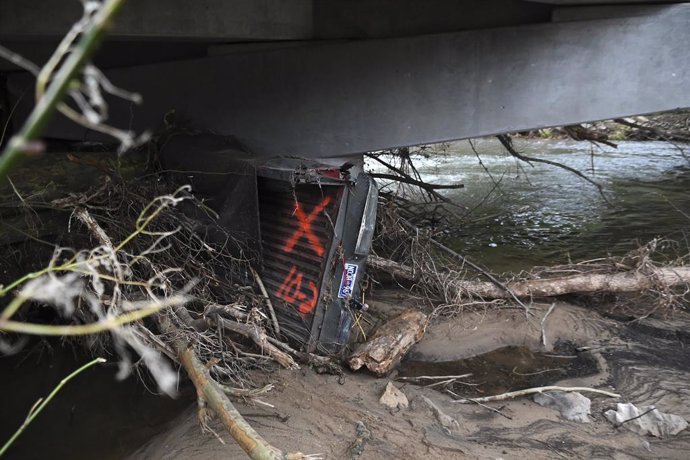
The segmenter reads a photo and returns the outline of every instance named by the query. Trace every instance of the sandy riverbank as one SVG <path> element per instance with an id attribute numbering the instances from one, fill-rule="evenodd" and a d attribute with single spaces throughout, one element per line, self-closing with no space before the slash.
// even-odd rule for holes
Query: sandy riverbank
<path id="1" fill-rule="evenodd" d="M 492 404 L 502 415 L 476 405 L 458 404 L 449 396 L 432 389 L 396 382 L 411 402 L 409 409 L 393 411 L 378 403 L 385 386 L 395 375 L 380 380 L 365 373 L 346 373 L 342 376 L 320 375 L 309 369 L 255 375 L 259 383 L 275 383 L 276 389 L 261 399 L 275 407 L 238 402 L 239 410 L 267 440 L 285 451 L 320 453 L 330 459 L 503 458 L 686 458 L 690 443 L 689 430 L 669 439 L 641 437 L 623 428 L 614 428 L 601 414 L 616 404 L 616 400 L 599 396 L 592 396 L 592 424 L 580 424 L 562 420 L 555 411 L 541 407 L 528 398 Z M 559 340 L 590 348 L 586 353 L 595 358 L 599 368 L 595 375 L 558 382 L 564 385 L 584 385 L 620 392 L 622 401 L 641 405 L 654 404 L 661 410 L 690 418 L 690 362 L 684 349 L 690 342 L 687 327 L 690 317 L 679 313 L 672 319 L 626 323 L 606 317 L 592 310 L 559 302 L 546 322 L 547 344 L 551 346 Z M 535 305 L 535 317 L 529 322 L 521 310 L 497 310 L 482 312 L 468 312 L 451 319 L 437 320 L 431 323 L 423 340 L 411 351 L 410 358 L 437 361 L 461 359 L 506 346 L 542 347 L 540 320 L 550 304 Z M 208 460 L 219 458 L 243 458 L 243 453 L 217 423 L 212 426 L 225 441 L 224 446 L 211 434 L 201 434 L 197 423 L 195 405 L 191 406 L 129 459 L 136 460 L 155 458 Z M 399 293 L 383 292 L 371 303 L 375 309 L 393 311 L 415 301 L 408 298 L 401 302 Z M 441 410 L 458 421 L 460 427 L 449 433 L 441 427 L 428 405 L 422 402 L 423 395 L 433 401 Z M 363 422 L 371 435 L 358 456 L 352 449 L 357 422 Z"/>

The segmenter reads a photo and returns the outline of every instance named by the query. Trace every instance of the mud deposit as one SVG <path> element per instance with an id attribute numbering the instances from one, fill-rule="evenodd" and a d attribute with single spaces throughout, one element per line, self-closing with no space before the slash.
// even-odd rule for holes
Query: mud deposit
<path id="1" fill-rule="evenodd" d="M 550 385 L 563 379 L 595 375 L 598 371 L 597 361 L 590 355 L 577 352 L 574 344 L 558 344 L 552 353 L 533 351 L 526 347 L 510 346 L 501 348 L 475 357 L 453 361 L 434 362 L 413 360 L 407 360 L 402 363 L 399 372 L 399 377 L 437 376 L 435 377 L 467 375 L 460 381 L 447 386 L 439 384 L 443 380 L 420 378 L 419 385 L 432 385 L 436 388 L 450 388 L 454 393 L 465 396 L 483 396 L 536 387 Z"/>
<path id="2" fill-rule="evenodd" d="M 623 428 L 616 428 L 603 418 L 603 412 L 624 401 L 640 405 L 654 404 L 661 410 L 690 418 L 690 362 L 687 358 L 689 315 L 681 313 L 670 319 L 632 323 L 610 318 L 591 310 L 559 302 L 545 323 L 547 346 L 542 345 L 540 322 L 550 304 L 534 305 L 534 317 L 528 320 L 520 309 L 471 312 L 431 323 L 423 340 L 413 350 L 409 359 L 446 372 L 458 372 L 459 368 L 442 369 L 443 363 L 470 363 L 476 373 L 493 362 L 503 366 L 505 377 L 511 372 L 565 364 L 543 359 L 550 355 L 577 352 L 560 348 L 559 342 L 579 349 L 586 366 L 569 368 L 554 383 L 566 386 L 587 386 L 621 393 L 620 400 L 590 394 L 593 423 L 581 424 L 562 420 L 557 412 L 540 406 L 528 398 L 486 404 L 500 413 L 472 404 L 459 404 L 449 396 L 430 388 L 397 381 L 410 362 L 387 378 L 377 379 L 366 373 L 347 373 L 343 376 L 320 375 L 309 369 L 256 374 L 257 384 L 274 382 L 277 389 L 260 399 L 274 408 L 248 401 L 237 401 L 238 408 L 263 437 L 285 451 L 323 454 L 328 459 L 393 459 L 518 458 L 543 459 L 566 458 L 606 458 L 621 459 L 654 458 L 685 459 L 690 448 L 690 434 L 687 430 L 668 440 L 639 436 Z M 200 433 L 193 403 L 187 410 L 168 424 L 168 428 L 128 458 L 135 460 L 156 458 L 177 459 L 200 459 L 243 458 L 242 452 L 216 421 L 211 425 L 227 443 L 223 446 L 213 435 Z M 410 402 L 409 409 L 390 410 L 377 402 L 390 380 L 405 393 Z M 389 311 L 414 301 L 408 297 L 401 301 L 396 291 L 371 299 L 372 309 Z M 451 429 L 444 428 L 424 397 L 458 424 Z M 363 443 L 356 437 L 363 424 L 370 435 Z M 496 383 L 492 391 L 511 388 L 518 383 Z M 597 372 L 591 375 L 592 363 L 596 363 Z M 520 386 L 541 381 L 521 381 Z"/>

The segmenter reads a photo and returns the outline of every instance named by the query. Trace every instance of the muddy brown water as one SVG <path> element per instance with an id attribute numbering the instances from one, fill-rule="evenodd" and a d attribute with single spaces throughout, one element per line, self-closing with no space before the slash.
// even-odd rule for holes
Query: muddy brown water
<path id="1" fill-rule="evenodd" d="M 449 388 L 456 394 L 470 397 L 500 394 L 506 392 L 549 385 L 564 379 L 594 375 L 599 371 L 596 361 L 590 355 L 576 353 L 574 345 L 564 344 L 556 347 L 554 351 L 549 353 L 534 351 L 524 346 L 513 346 L 503 347 L 484 354 L 461 360 L 439 362 L 420 360 L 406 360 L 402 362 L 399 371 L 399 377 L 442 376 L 455 376 L 471 374 L 447 386 L 443 385 L 435 385 L 440 389 Z M 442 380 L 436 379 L 422 379 L 415 384 L 424 385 L 434 385 Z"/>

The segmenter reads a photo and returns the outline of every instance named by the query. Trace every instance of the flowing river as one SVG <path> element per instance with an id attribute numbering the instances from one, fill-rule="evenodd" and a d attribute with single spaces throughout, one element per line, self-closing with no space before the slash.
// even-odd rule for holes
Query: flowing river
<path id="1" fill-rule="evenodd" d="M 424 180 L 434 183 L 463 183 L 464 189 L 442 191 L 445 195 L 470 210 L 463 224 L 448 235 L 445 242 L 454 249 L 484 264 L 496 272 L 514 271 L 537 265 L 545 265 L 622 254 L 656 237 L 666 238 L 670 241 L 661 245 L 663 252 L 669 256 L 688 253 L 687 229 L 690 225 L 690 162 L 685 155 L 690 155 L 689 147 L 660 142 L 623 141 L 616 148 L 566 140 L 517 139 L 514 146 L 524 155 L 558 162 L 579 170 L 602 186 L 608 202 L 603 199 L 596 187 L 566 170 L 541 163 L 525 164 L 508 155 L 498 141 L 492 138 L 473 141 L 476 155 L 468 141 L 432 146 L 429 158 L 418 155 L 412 157 Z M 376 170 L 380 168 L 370 161 L 369 166 Z"/>

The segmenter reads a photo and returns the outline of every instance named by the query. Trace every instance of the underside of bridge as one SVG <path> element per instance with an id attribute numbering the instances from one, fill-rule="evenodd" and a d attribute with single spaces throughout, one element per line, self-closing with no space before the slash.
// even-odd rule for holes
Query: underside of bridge
<path id="1" fill-rule="evenodd" d="M 164 115 L 174 113 L 174 122 L 233 138 L 246 150 L 258 156 L 325 157 L 661 111 L 690 106 L 690 3 L 641 1 L 399 0 L 200 0 L 192 3 L 181 0 L 139 0 L 128 2 L 96 60 L 115 84 L 144 95 L 142 107 L 114 101 L 111 106 L 112 124 L 155 132 L 165 128 Z M 3 0 L 0 4 L 0 43 L 41 65 L 80 12 L 80 3 L 50 0 Z M 0 66 L 5 95 L 0 116 L 5 118 L 16 103 L 10 126 L 17 127 L 32 107 L 32 77 L 4 61 Z M 103 137 L 60 118 L 45 133 L 54 139 L 104 141 Z"/>

